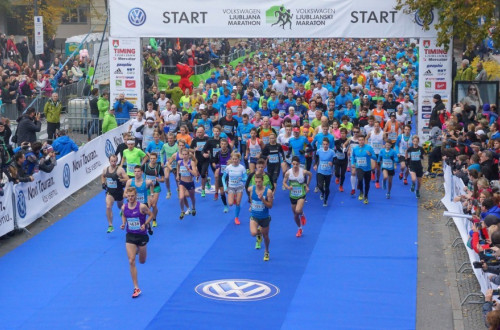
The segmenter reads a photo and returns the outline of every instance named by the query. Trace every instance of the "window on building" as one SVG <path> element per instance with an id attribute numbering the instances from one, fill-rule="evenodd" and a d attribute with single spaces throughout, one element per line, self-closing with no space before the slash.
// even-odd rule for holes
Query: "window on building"
<path id="1" fill-rule="evenodd" d="M 64 24 L 87 24 L 88 22 L 89 10 L 89 5 L 83 5 L 76 8 L 72 8 L 67 11 L 67 13 L 62 16 L 62 20 L 61 23 Z"/>

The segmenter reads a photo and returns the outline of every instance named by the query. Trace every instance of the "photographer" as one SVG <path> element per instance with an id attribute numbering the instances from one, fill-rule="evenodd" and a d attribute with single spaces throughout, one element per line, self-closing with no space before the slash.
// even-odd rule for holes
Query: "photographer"
<path id="1" fill-rule="evenodd" d="M 442 115 L 447 112 L 444 104 L 441 99 L 441 97 L 438 93 L 433 96 L 433 101 L 435 104 L 434 108 L 432 110 L 430 119 L 429 124 L 431 128 L 433 127 L 437 127 L 441 128 L 442 124 L 442 123 L 440 119 L 440 115 Z"/>
<path id="2" fill-rule="evenodd" d="M 36 113 L 35 108 L 31 107 L 22 116 L 17 119 L 18 125 L 16 132 L 16 134 L 13 138 L 13 142 L 20 144 L 23 142 L 27 142 L 34 143 L 37 139 L 35 134 L 41 131 L 40 113 Z"/>
<path id="3" fill-rule="evenodd" d="M 52 171 L 57 164 L 56 155 L 56 154 L 53 148 L 50 144 L 47 144 L 42 147 L 41 154 L 41 156 L 39 160 L 39 170 L 48 173 L 52 172 Z"/>

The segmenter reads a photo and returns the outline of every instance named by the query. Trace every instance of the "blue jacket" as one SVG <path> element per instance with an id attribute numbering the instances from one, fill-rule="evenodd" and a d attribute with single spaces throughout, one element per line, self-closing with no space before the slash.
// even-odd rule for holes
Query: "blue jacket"
<path id="1" fill-rule="evenodd" d="M 130 117 L 129 111 L 133 109 L 134 105 L 130 102 L 125 100 L 123 104 L 118 100 L 114 103 L 113 107 L 115 110 L 115 117 L 118 119 L 129 119 Z"/>
<path id="2" fill-rule="evenodd" d="M 497 217 L 500 218 L 500 208 L 496 205 L 492 207 L 492 208 L 485 212 L 480 213 L 481 219 L 483 219 L 488 215 L 492 214 Z"/>
<path id="3" fill-rule="evenodd" d="M 73 151 L 78 151 L 78 147 L 73 140 L 72 140 L 67 136 L 61 136 L 53 141 L 52 146 L 53 148 L 56 153 L 56 159 L 59 159 Z"/>

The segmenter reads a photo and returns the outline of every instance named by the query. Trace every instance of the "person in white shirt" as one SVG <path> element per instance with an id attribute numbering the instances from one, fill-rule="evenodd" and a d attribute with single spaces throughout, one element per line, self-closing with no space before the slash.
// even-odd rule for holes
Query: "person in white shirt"
<path id="1" fill-rule="evenodd" d="M 321 96 L 322 100 L 325 103 L 327 101 L 328 97 L 328 91 L 324 86 L 323 88 L 322 83 L 321 81 L 317 81 L 316 88 L 313 90 L 312 95 L 314 95 L 318 94 Z"/>
<path id="2" fill-rule="evenodd" d="M 389 87 L 389 83 L 386 81 L 386 77 L 384 76 L 382 76 L 380 81 L 377 85 L 377 88 L 383 89 L 382 90 L 384 94 L 387 93 Z"/>
<path id="3" fill-rule="evenodd" d="M 134 136 L 135 144 L 137 146 L 141 147 L 142 145 L 143 136 L 142 131 L 137 131 L 138 128 L 145 125 L 146 122 L 144 118 L 144 111 L 140 110 L 137 114 L 136 118 L 132 119 L 129 127 L 128 132 Z"/>
<path id="4" fill-rule="evenodd" d="M 161 98 L 157 99 L 158 109 L 158 111 L 161 112 L 166 109 L 167 105 L 167 103 L 169 100 L 166 96 L 166 95 L 165 91 L 160 91 L 160 97 Z"/>
<path id="5" fill-rule="evenodd" d="M 249 120 L 253 119 L 253 118 L 255 115 L 255 113 L 253 109 L 247 105 L 247 100 L 242 100 L 241 104 L 242 110 L 242 114 L 247 114 L 249 116 Z"/>
<path id="6" fill-rule="evenodd" d="M 284 80 L 283 82 L 282 76 L 283 75 L 279 74 L 277 75 L 277 79 L 273 85 L 273 89 L 275 89 L 278 94 L 280 94 L 284 95 L 286 91 L 288 85 Z"/>
<path id="7" fill-rule="evenodd" d="M 149 118 L 153 118 L 155 121 L 159 119 L 157 115 L 157 111 L 153 109 L 154 106 L 152 102 L 148 102 L 147 105 L 147 109 L 144 113 L 144 117 L 147 119 Z"/>
<path id="8" fill-rule="evenodd" d="M 181 119 L 181 115 L 177 112 L 177 107 L 174 103 L 171 108 L 171 112 L 167 117 L 167 121 L 165 121 L 165 125 L 166 125 L 169 127 L 169 131 L 173 131 L 172 132 L 177 128 L 178 124 L 178 123 Z"/>

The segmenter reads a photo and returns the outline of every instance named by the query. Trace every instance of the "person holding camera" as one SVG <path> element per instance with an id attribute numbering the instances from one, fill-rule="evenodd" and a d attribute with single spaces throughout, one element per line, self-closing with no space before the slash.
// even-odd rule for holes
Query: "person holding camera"
<path id="1" fill-rule="evenodd" d="M 441 99 L 441 97 L 438 93 L 433 96 L 433 101 L 435 104 L 434 108 L 432 110 L 430 119 L 429 124 L 430 128 L 434 127 L 438 127 L 441 128 L 442 124 L 442 123 L 440 119 L 440 115 L 442 115 L 446 112 L 446 108 L 444 104 Z"/>
<path id="2" fill-rule="evenodd" d="M 13 142 L 19 144 L 19 145 L 23 142 L 27 142 L 32 143 L 37 140 L 36 135 L 37 132 L 40 132 L 41 128 L 40 113 L 37 113 L 34 107 L 30 107 L 22 116 L 17 119 L 18 125 L 15 136 L 12 139 Z"/>
<path id="3" fill-rule="evenodd" d="M 123 124 L 124 123 L 130 119 L 130 115 L 129 113 L 134 107 L 134 105 L 130 102 L 125 99 L 125 96 L 122 92 L 116 100 L 113 106 L 113 107 L 115 111 L 115 115 L 119 125 Z"/>

